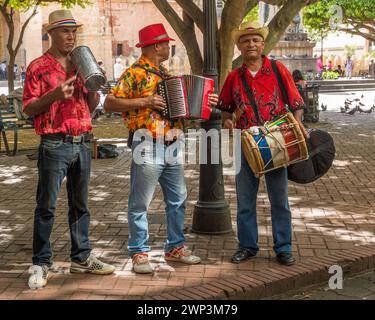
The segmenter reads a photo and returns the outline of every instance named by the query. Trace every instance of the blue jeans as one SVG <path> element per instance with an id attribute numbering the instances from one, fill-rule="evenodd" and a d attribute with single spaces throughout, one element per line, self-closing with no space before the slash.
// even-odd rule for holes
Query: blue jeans
<path id="1" fill-rule="evenodd" d="M 187 197 L 186 185 L 185 185 L 183 165 L 176 163 L 168 163 L 166 160 L 169 151 L 176 147 L 176 142 L 167 148 L 164 144 L 149 143 L 149 148 L 141 152 L 143 161 L 144 162 L 140 164 L 135 161 L 135 153 L 142 148 L 141 142 L 133 142 L 132 148 L 133 156 L 131 167 L 131 187 L 128 204 L 128 214 L 129 232 L 128 251 L 130 256 L 136 253 L 147 252 L 151 250 L 148 244 L 149 235 L 147 213 L 148 209 L 158 182 L 160 183 L 164 197 L 167 227 L 167 238 L 164 250 L 167 252 L 176 247 L 183 245 L 185 241 L 185 237 L 183 231 L 185 216 L 185 201 Z M 177 150 L 172 154 L 176 155 Z"/>
<path id="2" fill-rule="evenodd" d="M 257 196 L 259 185 L 259 180 L 254 175 L 246 160 L 241 150 L 241 169 L 239 173 L 236 177 L 237 197 L 237 225 L 239 244 L 240 248 L 246 248 L 255 254 L 259 251 L 258 243 L 258 238 L 257 217 L 256 208 Z M 282 168 L 265 174 L 266 185 L 271 206 L 271 212 L 272 228 L 274 244 L 273 248 L 276 254 L 283 252 L 291 252 L 292 246 L 292 230 L 291 213 L 288 201 L 288 181 L 286 168 Z"/>
<path id="3" fill-rule="evenodd" d="M 88 207 L 88 186 L 90 177 L 91 155 L 91 147 L 89 142 L 85 142 L 81 144 L 71 143 L 60 140 L 52 140 L 42 139 L 39 149 L 38 171 L 39 175 L 37 194 L 37 206 L 35 210 L 34 222 L 33 245 L 33 256 L 32 261 L 34 265 L 52 265 L 52 253 L 50 241 L 50 236 L 53 228 L 57 198 L 64 178 L 67 177 L 67 185 L 68 203 L 69 209 L 68 214 L 71 242 L 71 253 L 70 257 L 72 261 L 81 262 L 85 261 L 89 256 L 91 251 L 88 237 L 89 231 L 90 215 Z"/>

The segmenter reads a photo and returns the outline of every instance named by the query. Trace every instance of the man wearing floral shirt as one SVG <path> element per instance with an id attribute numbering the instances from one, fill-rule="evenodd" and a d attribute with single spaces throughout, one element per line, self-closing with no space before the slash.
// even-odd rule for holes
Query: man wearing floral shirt
<path id="1" fill-rule="evenodd" d="M 161 63 L 169 58 L 170 49 L 169 42 L 174 39 L 169 38 L 163 24 L 155 24 L 143 28 L 139 33 L 140 41 L 137 47 L 142 48 L 142 56 L 137 62 L 124 72 L 115 88 L 107 98 L 104 106 L 107 111 L 116 112 L 123 112 L 126 125 L 131 134 L 136 134 L 142 130 L 148 133 L 152 141 L 149 149 L 144 151 L 143 163 L 138 163 L 135 158 L 142 141 L 134 141 L 132 145 L 133 159 L 131 167 L 131 187 L 128 206 L 129 239 L 128 246 L 129 256 L 132 257 L 133 269 L 136 273 L 152 273 L 153 269 L 148 260 L 148 253 L 150 249 L 147 243 L 149 237 L 148 230 L 147 212 L 157 184 L 159 182 L 163 192 L 166 205 L 167 239 L 164 250 L 166 260 L 192 264 L 200 263 L 201 259 L 190 252 L 185 245 L 185 237 L 183 231 L 185 212 L 185 202 L 187 195 L 182 164 L 167 162 L 167 156 L 168 150 L 179 142 L 172 139 L 176 137 L 177 129 L 182 129 L 182 121 L 169 121 L 161 115 L 166 106 L 162 97 L 157 94 L 157 83 L 170 76 Z M 217 97 L 211 96 L 212 103 L 217 103 Z M 174 150 L 178 153 L 178 147 Z"/>
<path id="2" fill-rule="evenodd" d="M 49 269 L 52 265 L 52 251 L 50 241 L 54 220 L 57 198 L 63 179 L 67 177 L 67 187 L 69 211 L 69 222 L 71 241 L 71 263 L 70 272 L 101 274 L 109 274 L 114 271 L 114 267 L 100 261 L 92 255 L 88 236 L 89 230 L 90 213 L 87 205 L 88 199 L 88 186 L 90 175 L 91 148 L 90 143 L 92 128 L 90 114 L 96 107 L 99 101 L 99 95 L 95 92 L 88 92 L 84 86 L 82 80 L 76 77 L 76 71 L 70 60 L 69 56 L 75 45 L 77 28 L 81 26 L 74 19 L 69 10 L 58 10 L 51 13 L 46 28 L 52 40 L 51 47 L 45 54 L 31 62 L 27 70 L 23 98 L 24 111 L 27 115 L 35 117 L 35 129 L 41 140 L 39 148 L 37 202 L 34 219 L 33 252 L 33 265 L 30 269 L 29 286 L 33 288 L 40 288 L 47 284 Z"/>

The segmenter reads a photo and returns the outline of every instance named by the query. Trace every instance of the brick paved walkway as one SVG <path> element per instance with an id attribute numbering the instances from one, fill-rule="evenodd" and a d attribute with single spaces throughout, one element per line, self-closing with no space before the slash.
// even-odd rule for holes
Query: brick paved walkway
<path id="1" fill-rule="evenodd" d="M 130 152 L 125 150 L 118 159 L 93 160 L 92 177 L 90 188 L 91 228 L 91 240 L 94 253 L 106 261 L 116 264 L 116 274 L 108 276 L 72 275 L 68 274 L 70 245 L 67 218 L 67 204 L 65 186 L 60 194 L 52 239 L 55 267 L 47 287 L 36 292 L 28 289 L 26 285 L 32 252 L 32 228 L 37 174 L 36 163 L 21 155 L 14 157 L 0 156 L 0 299 L 137 299 L 172 292 L 177 289 L 199 285 L 223 277 L 244 275 L 248 272 L 277 267 L 272 250 L 273 244 L 268 199 L 262 182 L 258 205 L 259 243 L 261 248 L 258 258 L 239 265 L 230 264 L 229 258 L 237 246 L 235 233 L 222 236 L 197 235 L 190 232 L 192 210 L 198 196 L 198 171 L 193 167 L 186 167 L 186 176 L 189 194 L 187 206 L 186 232 L 188 243 L 204 262 L 199 266 L 182 266 L 178 264 L 166 264 L 162 257 L 162 249 L 166 231 L 164 220 L 164 205 L 160 188 L 156 191 L 149 215 L 150 229 L 150 243 L 153 249 L 152 258 L 156 271 L 154 275 L 136 275 L 132 273 L 126 250 L 128 232 L 127 223 L 127 203 L 129 184 Z M 332 112 L 323 112 L 318 127 L 330 132 L 335 139 L 337 156 L 333 167 L 327 175 L 315 183 L 308 185 L 290 185 L 290 202 L 292 210 L 294 230 L 293 238 L 294 252 L 298 261 L 335 253 L 361 245 L 375 244 L 375 211 L 372 205 L 375 200 L 375 143 L 374 114 L 350 116 Z M 234 231 L 236 210 L 234 177 L 225 177 L 226 197 L 231 204 Z"/>
<path id="2" fill-rule="evenodd" d="M 272 297 L 272 299 L 283 300 L 375 300 L 375 270 L 357 275 L 344 280 L 342 289 L 336 289 L 332 290 L 326 284 L 325 286 L 313 287 L 306 289 L 298 293 L 293 294 L 283 295 Z"/>

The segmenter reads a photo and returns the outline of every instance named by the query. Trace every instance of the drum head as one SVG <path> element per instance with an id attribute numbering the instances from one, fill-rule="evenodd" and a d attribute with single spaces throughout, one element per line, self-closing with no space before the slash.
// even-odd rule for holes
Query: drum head
<path id="1" fill-rule="evenodd" d="M 328 171 L 332 165 L 336 152 L 333 139 L 329 133 L 318 129 L 314 129 L 310 134 L 310 139 L 306 140 L 309 153 L 309 159 L 305 161 L 288 166 L 288 179 L 294 182 L 302 184 L 310 183 L 318 179 L 328 172 Z"/>

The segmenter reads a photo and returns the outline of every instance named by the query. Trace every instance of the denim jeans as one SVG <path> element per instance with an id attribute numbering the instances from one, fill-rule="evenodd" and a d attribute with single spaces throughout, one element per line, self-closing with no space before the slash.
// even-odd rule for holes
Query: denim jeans
<path id="1" fill-rule="evenodd" d="M 33 245 L 33 256 L 32 261 L 34 265 L 52 265 L 52 254 L 50 238 L 54 222 L 57 197 L 64 179 L 66 176 L 67 180 L 66 186 L 67 188 L 69 210 L 68 214 L 71 242 L 71 253 L 70 257 L 72 261 L 81 262 L 85 261 L 91 252 L 88 235 L 89 231 L 90 215 L 88 207 L 88 187 L 90 176 L 91 156 L 90 143 L 86 142 L 79 144 L 67 142 L 60 140 L 52 140 L 42 139 L 39 149 L 38 171 L 39 177 L 37 191 L 37 205 L 35 211 L 34 222 Z"/>
<path id="2" fill-rule="evenodd" d="M 236 177 L 237 197 L 237 227 L 239 244 L 240 248 L 246 248 L 255 254 L 259 251 L 258 243 L 258 238 L 257 217 L 256 208 L 257 196 L 259 185 L 259 180 L 254 175 L 246 160 L 241 150 L 241 169 L 239 173 Z M 283 252 L 291 252 L 292 246 L 292 230 L 291 213 L 288 201 L 288 181 L 286 168 L 282 168 L 265 174 L 266 185 L 271 206 L 271 211 L 272 229 L 274 244 L 273 248 L 276 254 Z"/>
<path id="3" fill-rule="evenodd" d="M 167 239 L 164 247 L 165 253 L 176 247 L 183 245 L 185 238 L 183 231 L 185 216 L 185 201 L 187 197 L 186 185 L 185 185 L 183 165 L 178 163 L 168 162 L 168 155 L 170 151 L 174 155 L 178 153 L 175 143 L 168 147 L 163 144 L 149 143 L 148 148 L 141 152 L 137 152 L 143 149 L 141 142 L 136 141 L 132 146 L 133 158 L 131 166 L 131 187 L 128 204 L 128 212 L 129 234 L 128 251 L 130 256 L 136 253 L 147 252 L 151 250 L 148 244 L 149 235 L 147 213 L 150 204 L 157 184 L 159 181 L 164 197 L 164 201 L 166 205 Z M 142 155 L 142 163 L 139 163 L 137 155 Z"/>

